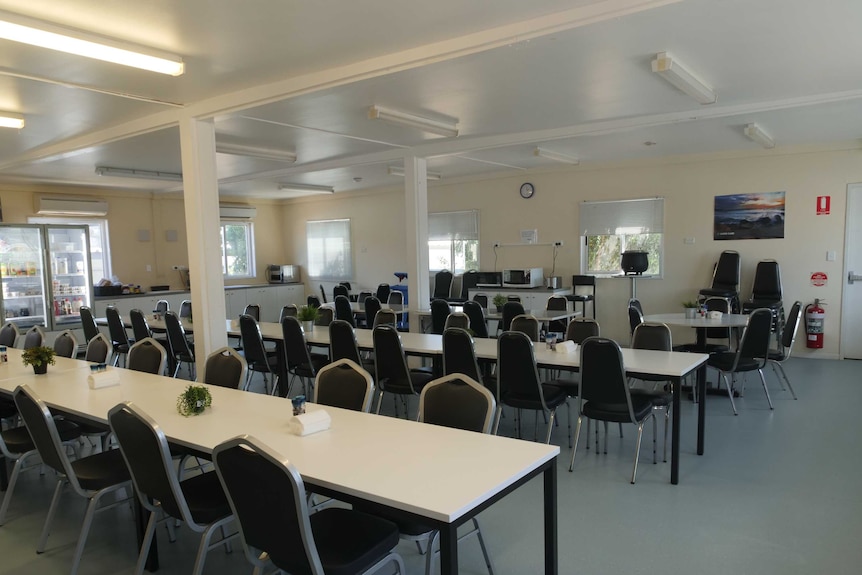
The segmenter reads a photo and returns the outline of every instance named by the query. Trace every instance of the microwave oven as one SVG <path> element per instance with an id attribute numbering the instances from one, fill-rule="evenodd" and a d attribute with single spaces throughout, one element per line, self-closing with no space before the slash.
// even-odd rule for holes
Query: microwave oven
<path id="1" fill-rule="evenodd" d="M 502 273 L 502 283 L 503 287 L 527 288 L 542 287 L 544 283 L 543 268 L 529 268 L 527 269 L 504 269 Z"/>
<path id="2" fill-rule="evenodd" d="M 301 279 L 300 274 L 300 265 L 269 265 L 267 269 L 267 281 L 270 283 L 300 283 Z"/>
<path id="3" fill-rule="evenodd" d="M 502 287 L 502 276 L 501 272 L 476 272 L 476 288 L 487 288 Z"/>

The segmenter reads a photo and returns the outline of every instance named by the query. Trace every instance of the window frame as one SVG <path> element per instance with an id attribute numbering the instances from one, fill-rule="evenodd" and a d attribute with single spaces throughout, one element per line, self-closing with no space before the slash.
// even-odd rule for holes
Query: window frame
<path id="1" fill-rule="evenodd" d="M 225 218 L 221 218 L 220 222 L 221 258 L 222 256 L 223 280 L 251 279 L 256 278 L 255 239 L 254 230 L 254 222 L 249 220 Z M 246 256 L 248 263 L 246 274 L 230 274 L 227 260 L 228 256 L 225 244 L 226 230 L 226 226 L 236 226 L 238 225 L 246 228 Z"/>
<path id="2" fill-rule="evenodd" d="M 429 271 L 434 272 L 447 269 L 454 274 L 460 274 L 472 269 L 479 269 L 480 261 L 480 225 L 479 210 L 458 210 L 454 211 L 428 213 L 428 237 Z M 475 242 L 475 268 L 467 265 L 466 259 L 463 270 L 456 268 L 456 246 L 457 242 Z M 431 266 L 431 259 L 432 242 L 448 242 L 449 258 L 449 268 Z"/>
<path id="3" fill-rule="evenodd" d="M 579 216 L 581 245 L 581 273 L 591 275 L 607 277 L 622 275 L 622 269 L 590 269 L 590 237 L 619 237 L 619 254 L 625 251 L 633 236 L 658 235 L 658 247 L 653 251 L 658 257 L 656 270 L 643 272 L 650 277 L 664 278 L 664 197 L 651 197 L 604 201 L 590 201 L 581 203 Z M 651 269 L 655 258 L 651 258 Z M 641 230 L 634 233 L 634 229 Z"/>
<path id="4" fill-rule="evenodd" d="M 306 264 L 308 276 L 310 280 L 339 281 L 349 281 L 353 279 L 353 256 L 352 227 L 350 218 L 332 218 L 323 220 L 306 220 Z M 312 253 L 312 243 L 320 239 L 327 240 L 341 240 L 341 245 L 338 249 L 343 261 L 343 270 L 339 273 L 326 274 L 327 269 L 332 269 L 332 260 L 327 260 L 327 251 L 328 247 L 325 240 L 322 245 L 323 252 L 320 273 L 317 272 L 318 261 L 316 262 L 317 255 Z M 334 235 L 324 235 L 313 227 L 322 230 L 329 228 L 334 230 L 343 226 L 346 233 Z"/>

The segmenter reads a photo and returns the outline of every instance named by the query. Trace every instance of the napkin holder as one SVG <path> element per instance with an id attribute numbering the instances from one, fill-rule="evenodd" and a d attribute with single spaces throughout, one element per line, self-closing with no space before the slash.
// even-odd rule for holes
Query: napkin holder
<path id="1" fill-rule="evenodd" d="M 119 374 L 117 370 L 106 370 L 108 371 L 103 371 L 91 373 L 87 378 L 87 381 L 90 389 L 98 389 L 120 385 Z"/>
<path id="2" fill-rule="evenodd" d="M 578 345 L 574 341 L 568 340 L 560 341 L 556 342 L 555 351 L 557 353 L 568 354 L 572 354 L 578 352 Z"/>
<path id="3" fill-rule="evenodd" d="M 321 409 L 290 417 L 289 423 L 289 430 L 292 435 L 305 436 L 330 429 L 331 423 L 331 417 L 326 411 Z"/>
<path id="4" fill-rule="evenodd" d="M 714 311 L 709 311 L 707 314 L 708 319 L 713 320 L 721 320 L 723 315 L 723 312 L 716 310 L 712 310 Z"/>

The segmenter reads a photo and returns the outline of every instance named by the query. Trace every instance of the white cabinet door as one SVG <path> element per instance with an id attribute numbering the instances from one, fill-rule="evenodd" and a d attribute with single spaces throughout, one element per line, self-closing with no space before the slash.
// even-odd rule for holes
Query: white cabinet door
<path id="1" fill-rule="evenodd" d="M 306 304 L 305 288 L 303 284 L 298 284 L 294 285 L 288 285 L 282 286 L 282 292 L 283 294 L 282 299 L 284 303 L 281 305 L 293 304 L 299 306 L 298 307 Z"/>
<path id="2" fill-rule="evenodd" d="M 228 319 L 238 318 L 244 311 L 247 302 L 246 289 L 231 289 L 225 291 L 226 311 L 226 315 Z"/>

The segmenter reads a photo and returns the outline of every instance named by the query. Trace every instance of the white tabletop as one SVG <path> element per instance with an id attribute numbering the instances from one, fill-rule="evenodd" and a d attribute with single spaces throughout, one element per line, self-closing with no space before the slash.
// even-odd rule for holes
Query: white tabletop
<path id="1" fill-rule="evenodd" d="M 576 317 L 580 317 L 583 313 L 570 308 L 566 310 L 553 310 L 537 309 L 533 310 L 525 309 L 525 314 L 531 315 L 536 318 L 539 322 L 562 321 Z M 484 309 L 485 320 L 491 320 L 498 321 L 502 319 L 502 313 L 498 312 L 494 309 Z M 418 311 L 419 318 L 426 318 L 431 316 L 431 309 L 422 309 Z M 453 312 L 462 312 L 464 306 L 452 305 L 451 308 Z"/>
<path id="2" fill-rule="evenodd" d="M 743 327 L 747 325 L 750 316 L 746 314 L 722 314 L 721 319 L 712 319 L 707 316 L 697 316 L 694 318 L 686 318 L 684 313 L 670 313 L 668 314 L 656 314 L 644 316 L 644 322 L 653 322 L 664 323 L 668 325 L 698 328 L 714 328 Z"/>

